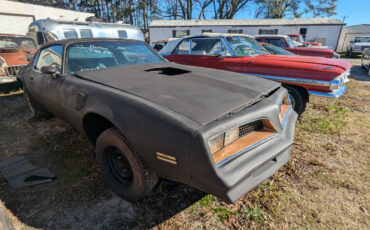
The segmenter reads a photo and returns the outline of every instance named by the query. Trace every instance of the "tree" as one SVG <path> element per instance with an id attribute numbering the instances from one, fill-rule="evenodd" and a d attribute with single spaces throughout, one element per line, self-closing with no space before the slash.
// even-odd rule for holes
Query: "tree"
<path id="1" fill-rule="evenodd" d="M 289 16 L 300 17 L 304 14 L 311 14 L 315 17 L 322 16 L 331 16 L 336 15 L 335 11 L 337 4 L 337 0 L 255 0 L 257 7 L 255 15 L 255 18 L 283 18 Z"/>
<path id="2" fill-rule="evenodd" d="M 238 12 L 243 8 L 245 7 L 248 2 L 251 2 L 251 0 L 215 0 L 213 1 L 214 13 L 214 18 L 217 19 L 232 19 L 235 15 Z"/>

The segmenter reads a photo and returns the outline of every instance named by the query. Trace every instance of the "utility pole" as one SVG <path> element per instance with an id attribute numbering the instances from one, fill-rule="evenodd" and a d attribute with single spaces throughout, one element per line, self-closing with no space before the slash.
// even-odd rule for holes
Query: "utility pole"
<path id="1" fill-rule="evenodd" d="M 345 22 L 345 19 L 348 17 L 345 15 L 343 16 L 342 17 L 342 21 Z"/>

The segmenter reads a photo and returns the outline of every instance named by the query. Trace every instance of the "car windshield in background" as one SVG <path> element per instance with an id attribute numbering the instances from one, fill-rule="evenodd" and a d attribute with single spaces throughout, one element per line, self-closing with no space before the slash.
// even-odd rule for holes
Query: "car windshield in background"
<path id="1" fill-rule="evenodd" d="M 266 43 L 265 42 L 262 46 L 267 50 L 273 53 L 273 54 L 284 55 L 295 55 L 295 54 L 273 45 Z"/>
<path id="2" fill-rule="evenodd" d="M 296 47 L 295 43 L 294 42 L 291 38 L 287 36 L 286 38 L 286 42 L 287 42 L 290 48 L 292 48 Z"/>
<path id="3" fill-rule="evenodd" d="M 88 70 L 95 70 L 109 68 L 118 66 L 122 66 L 165 62 L 162 58 L 151 50 L 145 43 L 134 41 L 95 41 L 91 42 L 81 42 L 73 44 L 67 47 L 66 68 L 66 74 L 72 74 L 76 72 Z"/>
<path id="4" fill-rule="evenodd" d="M 37 49 L 35 44 L 33 40 L 30 38 L 20 37 L 4 36 L 0 36 L 0 49 Z"/>
<path id="5" fill-rule="evenodd" d="M 355 41 L 353 42 L 357 43 L 366 42 L 370 42 L 370 37 L 356 37 Z"/>
<path id="6" fill-rule="evenodd" d="M 268 54 L 268 50 L 267 52 L 254 38 L 252 38 L 241 36 L 228 36 L 226 38 L 234 52 L 237 56 L 250 56 L 264 54 Z"/>

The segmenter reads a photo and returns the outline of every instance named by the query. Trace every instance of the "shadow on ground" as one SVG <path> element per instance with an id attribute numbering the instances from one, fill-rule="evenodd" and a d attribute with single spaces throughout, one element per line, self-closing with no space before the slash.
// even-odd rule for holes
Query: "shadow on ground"
<path id="1" fill-rule="evenodd" d="M 202 198 L 205 194 L 189 186 L 161 179 L 151 194 L 139 201 L 131 203 L 122 199 L 110 191 L 101 178 L 99 170 L 91 156 L 94 150 L 86 138 L 76 133 L 66 124 L 56 118 L 39 121 L 33 121 L 28 113 L 26 104 L 23 96 L 20 91 L 18 94 L 8 95 L 0 95 L 0 161 L 17 156 L 26 156 L 33 165 L 47 168 L 57 175 L 58 179 L 50 183 L 16 189 L 10 188 L 4 177 L 0 176 L 0 197 L 8 209 L 12 213 L 11 217 L 17 229 L 31 229 L 38 228 L 55 230 L 62 229 L 147 229 L 155 226 L 167 220 Z"/>
<path id="2" fill-rule="evenodd" d="M 370 82 L 370 76 L 368 76 L 367 71 L 367 70 L 361 67 L 356 65 L 351 68 L 351 71 L 350 76 L 355 79 L 359 81 L 363 81 Z"/>

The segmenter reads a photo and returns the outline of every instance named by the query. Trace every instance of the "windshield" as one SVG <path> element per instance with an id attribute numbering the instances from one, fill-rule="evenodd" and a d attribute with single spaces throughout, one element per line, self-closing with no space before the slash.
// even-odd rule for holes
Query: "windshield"
<path id="1" fill-rule="evenodd" d="M 290 37 L 286 36 L 286 41 L 288 44 L 290 48 L 292 48 L 296 47 L 295 43 L 294 42 Z"/>
<path id="2" fill-rule="evenodd" d="M 67 47 L 66 69 L 67 74 L 72 74 L 76 72 L 87 70 L 93 70 L 109 68 L 118 66 L 122 66 L 164 62 L 164 59 L 150 49 L 144 42 L 136 41 L 95 41 L 91 42 L 81 42 L 73 44 Z"/>
<path id="3" fill-rule="evenodd" d="M 7 49 L 37 49 L 35 44 L 33 40 L 31 38 L 21 37 L 4 36 L 0 36 L 0 49 L 4 48 Z"/>
<path id="4" fill-rule="evenodd" d="M 370 37 L 356 37 L 354 42 L 356 43 L 365 42 L 370 42 Z"/>
<path id="5" fill-rule="evenodd" d="M 241 36 L 228 36 L 226 38 L 230 45 L 237 57 L 238 56 L 248 56 L 264 54 L 268 54 L 268 51 L 266 50 L 253 38 Z"/>
<path id="6" fill-rule="evenodd" d="M 264 43 L 263 46 L 265 49 L 273 53 L 273 54 L 282 55 L 295 55 L 295 54 L 273 45 L 266 43 Z"/>
<path id="7" fill-rule="evenodd" d="M 302 35 L 299 35 L 299 40 L 298 41 L 300 42 L 304 42 L 304 39 Z"/>

